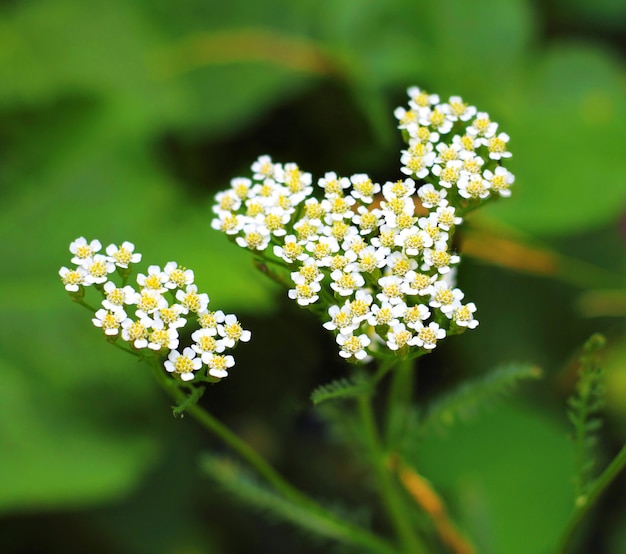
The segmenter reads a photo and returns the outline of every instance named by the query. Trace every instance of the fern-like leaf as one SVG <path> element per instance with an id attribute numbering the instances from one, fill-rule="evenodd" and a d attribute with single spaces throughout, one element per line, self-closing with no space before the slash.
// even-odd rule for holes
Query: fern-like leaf
<path id="1" fill-rule="evenodd" d="M 574 443 L 575 468 L 576 472 L 574 480 L 577 499 L 584 498 L 591 481 L 591 476 L 594 465 L 593 453 L 597 438 L 597 432 L 602 425 L 602 420 L 597 416 L 604 405 L 604 371 L 599 365 L 599 354 L 605 343 L 605 338 L 597 334 L 591 337 L 585 344 L 580 360 L 580 366 L 577 384 L 574 393 L 568 398 L 568 416 L 574 427 L 573 439 Z"/>
<path id="2" fill-rule="evenodd" d="M 335 380 L 329 383 L 316 388 L 311 394 L 310 398 L 315 405 L 328 400 L 337 399 L 354 398 L 371 392 L 371 385 L 363 378 L 355 377 L 351 379 L 344 379 Z"/>
<path id="3" fill-rule="evenodd" d="M 485 375 L 462 384 L 454 390 L 433 403 L 422 418 L 418 426 L 419 431 L 425 434 L 432 431 L 442 431 L 459 421 L 467 420 L 477 415 L 480 411 L 492 406 L 509 394 L 520 381 L 530 379 L 539 379 L 542 375 L 541 369 L 534 365 L 518 363 L 499 367 Z"/>
<path id="4" fill-rule="evenodd" d="M 341 542 L 346 540 L 345 534 L 334 521 L 322 516 L 315 511 L 290 500 L 275 492 L 267 486 L 259 482 L 247 471 L 232 460 L 225 457 L 205 454 L 201 464 L 205 474 L 215 481 L 223 490 L 233 496 L 245 505 L 249 506 L 261 512 L 271 520 L 281 520 L 292 524 L 301 530 L 308 532 L 311 538 L 317 537 Z M 347 509 L 343 509 L 340 517 L 346 521 L 345 515 L 349 513 Z"/>

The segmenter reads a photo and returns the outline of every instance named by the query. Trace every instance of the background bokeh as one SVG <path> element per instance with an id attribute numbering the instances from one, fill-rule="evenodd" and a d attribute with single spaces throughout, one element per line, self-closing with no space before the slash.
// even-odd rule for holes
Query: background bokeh
<path id="1" fill-rule="evenodd" d="M 1 0 L 0 9 L 0 551 L 7 554 L 62 553 L 168 554 L 318 552 L 323 548 L 289 528 L 241 506 L 218 490 L 198 468 L 199 453 L 224 448 L 201 432 L 189 418 L 173 420 L 168 401 L 151 380 L 146 368 L 105 343 L 86 312 L 69 301 L 56 272 L 69 261 L 68 243 L 82 235 L 107 243 L 131 240 L 143 254 L 146 265 L 174 260 L 194 269 L 201 288 L 209 292 L 213 307 L 236 312 L 257 339 L 237 349 L 237 365 L 229 378 L 205 394 L 204 405 L 271 459 L 283 473 L 311 494 L 366 509 L 373 497 L 364 471 L 335 440 L 307 397 L 313 387 L 346 374 L 332 340 L 309 314 L 286 302 L 284 294 L 256 272 L 246 255 L 210 228 L 212 196 L 262 153 L 279 161 L 295 161 L 318 177 L 329 169 L 348 175 L 363 171 L 382 182 L 399 178 L 400 137 L 391 114 L 413 84 L 446 97 L 455 93 L 490 114 L 511 137 L 511 169 L 517 176 L 513 197 L 472 216 L 462 230 L 461 287 L 479 307 L 480 328 L 448 342 L 419 366 L 419 399 L 423 403 L 460 381 L 511 360 L 536 363 L 545 370 L 543 381 L 525 385 L 515 400 L 407 449 L 412 462 L 432 481 L 482 554 L 532 554 L 552 551 L 572 503 L 572 451 L 564 405 L 575 378 L 577 349 L 594 330 L 609 336 L 606 421 L 598 451 L 599 470 L 626 439 L 626 158 L 624 151 L 626 109 L 623 55 L 626 4 L 618 0 L 438 0 L 307 0 L 153 1 Z M 591 515 L 578 552 L 626 554 L 626 504 L 623 477 Z"/>

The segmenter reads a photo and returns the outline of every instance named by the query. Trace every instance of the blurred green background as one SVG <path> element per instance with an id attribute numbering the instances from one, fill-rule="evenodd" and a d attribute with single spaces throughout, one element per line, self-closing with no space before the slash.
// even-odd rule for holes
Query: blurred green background
<path id="1" fill-rule="evenodd" d="M 325 421 L 313 410 L 308 396 L 313 387 L 346 374 L 331 337 L 256 272 L 246 255 L 210 228 L 212 196 L 265 152 L 278 161 L 295 161 L 318 177 L 329 169 L 346 174 L 366 172 L 380 181 L 399 179 L 400 136 L 394 127 L 393 108 L 406 102 L 406 87 L 417 84 L 445 98 L 455 93 L 490 114 L 511 137 L 511 168 L 517 177 L 512 198 L 476 214 L 461 231 L 467 254 L 459 278 L 466 297 L 479 305 L 479 329 L 451 340 L 419 366 L 419 399 L 425 403 L 457 382 L 507 361 L 530 361 L 544 367 L 545 380 L 525 386 L 517 400 L 408 449 L 411 460 L 441 492 L 451 512 L 483 554 L 551 553 L 572 503 L 572 453 L 564 402 L 574 383 L 576 351 L 593 330 L 608 334 L 608 403 L 598 465 L 600 469 L 626 438 L 626 194 L 624 42 L 625 4 L 618 0 L 489 0 L 467 1 L 279 0 L 87 2 L 76 0 L 1 0 L 0 7 L 0 325 L 0 549 L 1 553 L 125 553 L 167 554 L 320 552 L 323 546 L 232 501 L 200 473 L 197 460 L 202 451 L 223 449 L 188 418 L 176 421 L 145 368 L 107 345 L 85 311 L 69 301 L 56 272 L 69 262 L 68 243 L 82 235 L 107 243 L 133 240 L 147 264 L 175 260 L 193 269 L 214 307 L 236 312 L 257 339 L 237 349 L 237 365 L 228 379 L 205 394 L 204 405 L 267 456 L 287 476 L 311 494 L 362 508 L 372 504 L 371 486 L 358 463 L 334 443 Z M 578 552 L 626 554 L 626 506 L 623 477 L 591 515 Z"/>

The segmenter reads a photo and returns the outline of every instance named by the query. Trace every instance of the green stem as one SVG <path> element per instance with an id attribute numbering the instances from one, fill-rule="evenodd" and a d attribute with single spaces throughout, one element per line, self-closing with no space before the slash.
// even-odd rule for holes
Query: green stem
<path id="1" fill-rule="evenodd" d="M 394 369 L 388 397 L 387 416 L 385 435 L 385 440 L 388 450 L 394 450 L 398 440 L 402 435 L 405 427 L 413 392 L 414 373 L 412 360 L 401 360 Z"/>
<path id="2" fill-rule="evenodd" d="M 331 529 L 334 537 L 344 542 L 358 545 L 383 554 L 398 554 L 397 550 L 386 541 L 368 531 L 343 520 L 314 501 L 287 482 L 260 454 L 209 413 L 197 404 L 190 404 L 185 410 L 206 429 L 215 435 L 247 461 L 255 470 L 283 496 L 309 512 L 311 517 L 323 522 L 327 528 Z M 186 395 L 180 390 L 176 381 L 164 373 L 159 364 L 152 363 L 154 373 L 159 383 L 164 389 L 177 403 L 184 402 Z"/>
<path id="3" fill-rule="evenodd" d="M 575 533 L 583 519 L 595 504 L 601 495 L 615 479 L 621 471 L 626 465 L 626 444 L 625 444 L 606 469 L 592 484 L 588 494 L 577 499 L 576 506 L 564 533 L 559 550 L 560 554 L 565 554 L 568 550 Z"/>
<path id="4" fill-rule="evenodd" d="M 415 554 L 426 551 L 418 537 L 415 533 L 410 520 L 408 508 L 402 498 L 401 492 L 385 464 L 384 457 L 370 398 L 362 395 L 358 400 L 359 413 L 366 433 L 371 458 L 376 474 L 379 489 L 388 515 L 403 546 L 403 551 L 407 554 Z"/>

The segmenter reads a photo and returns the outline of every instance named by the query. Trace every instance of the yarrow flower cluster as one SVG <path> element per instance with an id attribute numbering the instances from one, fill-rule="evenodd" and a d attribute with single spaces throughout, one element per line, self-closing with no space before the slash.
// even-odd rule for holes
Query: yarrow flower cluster
<path id="1" fill-rule="evenodd" d="M 507 148 L 509 136 L 498 131 L 498 124 L 456 95 L 441 103 L 439 97 L 412 86 L 408 91 L 409 106 L 397 108 L 394 113 L 407 146 L 399 158 L 404 179 L 378 184 L 362 173 L 345 178 L 329 171 L 313 185 L 312 176 L 293 163 L 274 163 L 269 156 L 262 156 L 252 164 L 252 178 L 239 177 L 232 180 L 230 188 L 217 194 L 212 227 L 232 237 L 239 246 L 249 249 L 261 260 L 277 261 L 288 273 L 289 297 L 304 306 L 327 314 L 323 326 L 335 333 L 342 358 L 361 361 L 385 351 L 412 357 L 432 350 L 443 337 L 477 327 L 474 303 L 463 303 L 464 294 L 455 284 L 455 267 L 461 260 L 452 247 L 452 237 L 464 214 L 492 199 L 510 196 L 514 177 L 502 164 L 511 155 Z"/>
<path id="2" fill-rule="evenodd" d="M 110 341 L 122 340 L 133 350 L 144 355 L 155 355 L 164 360 L 163 366 L 168 372 L 184 381 L 190 381 L 195 378 L 215 382 L 225 377 L 235 362 L 233 356 L 226 353 L 240 342 L 248 342 L 251 337 L 250 331 L 244 330 L 235 315 L 208 309 L 209 295 L 200 292 L 195 284 L 193 271 L 170 261 L 162 268 L 156 265 L 149 266 L 147 272 L 136 274 L 136 288 L 127 284 L 132 272 L 132 266 L 140 261 L 142 256 L 129 241 L 120 245 L 110 244 L 101 255 L 102 244 L 97 240 L 88 241 L 81 236 L 69 245 L 74 268 L 62 267 L 59 272 L 66 290 L 82 303 L 86 287 L 94 287 L 101 295 L 101 307 L 95 311 L 92 323 L 101 329 Z M 190 327 L 194 327 L 190 344 L 180 345 L 191 331 Z"/>

